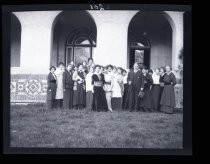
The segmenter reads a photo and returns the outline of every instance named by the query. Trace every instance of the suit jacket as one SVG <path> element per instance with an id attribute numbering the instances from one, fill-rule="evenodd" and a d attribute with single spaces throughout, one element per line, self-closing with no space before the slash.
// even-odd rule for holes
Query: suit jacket
<path id="1" fill-rule="evenodd" d="M 141 88 L 144 88 L 144 80 L 142 72 L 138 70 L 135 74 L 134 71 L 135 70 L 131 70 L 128 74 L 128 79 L 127 77 L 128 82 L 131 81 L 131 85 L 135 87 L 136 90 L 137 88 L 137 91 L 140 91 Z"/>
<path id="2" fill-rule="evenodd" d="M 72 72 L 70 71 L 69 73 L 66 69 L 63 74 L 63 89 L 68 89 L 73 90 L 74 82 L 72 78 Z"/>

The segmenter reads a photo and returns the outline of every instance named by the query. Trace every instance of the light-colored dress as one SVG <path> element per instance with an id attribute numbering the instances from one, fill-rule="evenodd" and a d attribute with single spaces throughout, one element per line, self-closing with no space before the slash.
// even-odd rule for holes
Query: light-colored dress
<path id="1" fill-rule="evenodd" d="M 86 82 L 86 92 L 91 91 L 93 92 L 92 77 L 93 73 L 89 72 L 86 76 L 85 80 Z"/>
<path id="2" fill-rule="evenodd" d="M 63 99 L 63 70 L 60 70 L 59 68 L 55 70 L 57 71 L 55 72 L 57 79 L 57 87 L 55 99 Z"/>
<path id="3" fill-rule="evenodd" d="M 110 73 L 104 74 L 105 82 L 104 87 L 103 87 L 106 93 L 107 92 L 111 92 L 112 90 L 111 84 L 113 76 L 113 74 L 109 72 Z"/>
<path id="4" fill-rule="evenodd" d="M 121 98 L 123 95 L 123 76 L 118 74 L 114 74 L 112 82 L 112 97 L 119 98 Z"/>

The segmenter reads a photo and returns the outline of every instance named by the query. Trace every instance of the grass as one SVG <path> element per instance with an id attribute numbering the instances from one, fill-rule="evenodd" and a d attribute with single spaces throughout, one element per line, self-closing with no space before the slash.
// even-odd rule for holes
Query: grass
<path id="1" fill-rule="evenodd" d="M 18 106 L 16 105 L 11 106 L 11 126 L 10 130 L 11 134 L 11 147 L 36 147 L 71 148 L 170 148 L 182 148 L 182 138 L 183 134 L 182 121 L 182 113 L 178 112 L 171 114 L 157 113 L 137 112 L 119 111 L 111 113 L 107 112 L 94 112 L 83 110 L 62 110 L 48 111 L 41 105 Z"/>

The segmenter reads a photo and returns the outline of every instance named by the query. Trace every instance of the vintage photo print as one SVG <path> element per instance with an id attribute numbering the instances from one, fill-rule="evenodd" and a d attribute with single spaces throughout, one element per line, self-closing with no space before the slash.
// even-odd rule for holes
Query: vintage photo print
<path id="1" fill-rule="evenodd" d="M 8 89 L 9 94 L 5 96 L 4 119 L 5 125 L 4 135 L 5 143 L 4 147 L 6 152 L 32 153 L 36 150 L 41 153 L 45 149 L 53 153 L 62 148 L 61 153 L 78 153 L 86 148 L 88 154 L 95 153 L 129 153 L 132 149 L 136 154 L 140 154 L 146 149 L 157 155 L 161 150 L 169 150 L 161 153 L 189 153 L 191 149 L 191 124 L 183 122 L 191 118 L 190 97 L 187 91 L 191 70 L 190 65 L 185 64 L 190 56 L 191 6 L 184 5 L 176 6 L 171 5 L 165 6 L 157 5 L 131 5 L 95 4 L 68 4 L 64 5 L 53 5 L 3 6 L 3 41 L 4 45 L 3 51 L 5 58 L 4 66 L 8 68 L 8 78 L 4 90 Z"/>

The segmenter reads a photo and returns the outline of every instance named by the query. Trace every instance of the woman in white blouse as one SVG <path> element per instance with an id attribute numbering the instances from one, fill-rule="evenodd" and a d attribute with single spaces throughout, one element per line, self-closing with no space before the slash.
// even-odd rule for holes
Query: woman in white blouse
<path id="1" fill-rule="evenodd" d="M 91 110 L 92 109 L 93 95 L 93 89 L 92 80 L 92 76 L 94 72 L 94 68 L 95 67 L 91 66 L 89 68 L 89 73 L 87 74 L 85 79 L 86 83 L 86 108 L 87 110 Z"/>
<path id="2" fill-rule="evenodd" d="M 157 111 L 159 110 L 160 96 L 160 83 L 159 81 L 160 77 L 159 70 L 157 67 L 154 71 L 154 73 L 152 75 L 153 82 L 151 90 L 151 94 L 152 108 L 153 110 Z"/>
<path id="3" fill-rule="evenodd" d="M 59 64 L 59 68 L 57 70 L 56 68 L 55 74 L 57 78 L 57 87 L 56 94 L 55 98 L 57 103 L 55 104 L 57 104 L 56 107 L 57 108 L 59 109 L 62 108 L 63 104 L 63 73 L 65 70 L 65 68 L 64 63 L 60 62 Z"/>
<path id="4" fill-rule="evenodd" d="M 121 110 L 122 108 L 122 98 L 124 90 L 123 79 L 122 73 L 122 69 L 120 68 L 118 68 L 114 67 L 113 70 L 112 88 L 112 104 L 113 110 Z"/>

